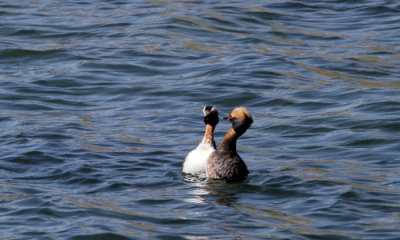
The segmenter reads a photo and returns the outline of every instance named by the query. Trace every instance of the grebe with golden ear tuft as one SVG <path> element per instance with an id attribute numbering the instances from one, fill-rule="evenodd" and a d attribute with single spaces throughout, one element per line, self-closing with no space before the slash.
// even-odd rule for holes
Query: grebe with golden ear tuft
<path id="1" fill-rule="evenodd" d="M 206 172 L 207 177 L 211 179 L 220 179 L 228 181 L 240 181 L 244 179 L 248 174 L 248 170 L 246 165 L 238 154 L 236 150 L 236 144 L 237 140 L 250 126 L 253 122 L 252 117 L 247 109 L 243 107 L 239 107 L 234 109 L 231 113 L 228 118 L 232 124 L 232 128 L 227 132 L 219 148 L 214 151 L 209 157 L 207 161 L 207 165 Z"/>
<path id="2" fill-rule="evenodd" d="M 217 108 L 212 106 L 205 106 L 203 109 L 204 123 L 206 124 L 206 128 L 204 136 L 202 140 L 196 148 L 190 152 L 189 152 L 184 161 L 183 166 L 182 172 L 190 174 L 198 174 L 206 172 L 206 166 L 207 160 L 209 156 L 216 148 L 213 134 L 216 126 L 218 124 L 219 120 Z"/>

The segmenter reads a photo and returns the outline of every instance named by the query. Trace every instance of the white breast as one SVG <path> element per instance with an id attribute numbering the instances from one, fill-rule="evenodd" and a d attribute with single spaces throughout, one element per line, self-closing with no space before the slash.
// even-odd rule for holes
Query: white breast
<path id="1" fill-rule="evenodd" d="M 193 150 L 187 155 L 183 164 L 183 170 L 181 170 L 185 173 L 196 174 L 204 173 L 206 172 L 206 168 L 207 160 L 210 154 L 215 150 L 214 147 L 209 144 L 200 143 L 197 148 Z"/>

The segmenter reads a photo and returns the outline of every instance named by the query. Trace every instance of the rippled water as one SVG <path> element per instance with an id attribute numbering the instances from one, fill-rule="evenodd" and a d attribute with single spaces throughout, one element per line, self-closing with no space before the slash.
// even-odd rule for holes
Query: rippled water
<path id="1" fill-rule="evenodd" d="M 397 0 L 309 1 L 157 1 L 6 1 L 0 2 L 0 154 L 0 239 L 348 239 L 400 239 L 400 50 L 400 4 Z M 254 124 L 238 142 L 238 150 L 251 171 L 243 183 L 226 184 L 180 174 L 183 159 L 200 141 L 204 128 L 201 110 L 203 105 L 215 105 L 223 115 L 240 105 L 248 107 L 254 118 Z M 229 122 L 221 120 L 216 131 L 217 144 L 229 128 Z"/>

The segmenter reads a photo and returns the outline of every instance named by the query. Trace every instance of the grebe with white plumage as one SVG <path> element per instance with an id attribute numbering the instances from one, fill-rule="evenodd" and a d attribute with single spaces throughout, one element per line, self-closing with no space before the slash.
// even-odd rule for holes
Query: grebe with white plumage
<path id="1" fill-rule="evenodd" d="M 216 148 L 214 137 L 214 132 L 215 128 L 219 121 L 217 108 L 212 106 L 204 106 L 203 111 L 204 123 L 206 124 L 206 128 L 203 139 L 195 149 L 188 153 L 184 161 L 183 166 L 182 172 L 190 174 L 200 174 L 206 172 L 206 166 L 207 160 L 210 155 Z"/>

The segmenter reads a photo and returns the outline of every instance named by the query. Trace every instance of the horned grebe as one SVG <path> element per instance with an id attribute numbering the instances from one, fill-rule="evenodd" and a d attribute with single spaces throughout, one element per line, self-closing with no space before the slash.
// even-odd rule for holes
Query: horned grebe
<path id="1" fill-rule="evenodd" d="M 184 161 L 183 166 L 183 172 L 193 174 L 205 173 L 207 160 L 210 154 L 214 151 L 216 147 L 213 134 L 215 127 L 219 122 L 218 113 L 216 107 L 210 106 L 205 106 L 203 109 L 204 123 L 206 124 L 206 128 L 204 136 L 202 140 L 198 146 L 193 150 L 189 152 Z"/>
<path id="2" fill-rule="evenodd" d="M 248 110 L 244 107 L 240 107 L 234 109 L 231 113 L 228 118 L 232 124 L 232 128 L 228 131 L 224 137 L 222 142 L 219 148 L 214 151 L 209 157 L 207 161 L 207 166 L 206 173 L 208 178 L 215 179 L 222 179 L 228 181 L 240 181 L 244 179 L 248 174 L 248 170 L 246 165 L 239 155 L 237 154 L 236 147 L 236 143 L 238 138 L 249 128 L 253 121 L 251 116 Z"/>

